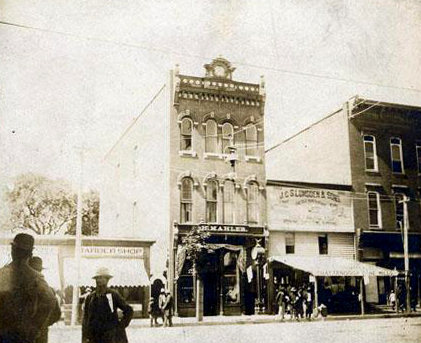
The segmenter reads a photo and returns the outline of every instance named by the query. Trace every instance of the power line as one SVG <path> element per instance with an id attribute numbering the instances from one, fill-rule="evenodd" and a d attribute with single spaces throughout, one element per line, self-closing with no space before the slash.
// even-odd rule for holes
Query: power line
<path id="1" fill-rule="evenodd" d="M 139 119 L 145 112 L 149 107 L 156 99 L 164 89 L 166 86 L 166 84 L 165 83 L 155 95 L 152 99 L 144 108 L 141 112 L 133 121 L 129 126 L 123 133 L 116 142 L 113 146 L 108 152 L 105 156 L 103 160 L 104 161 L 110 154 L 120 142 L 126 135 L 136 123 Z"/>
<path id="2" fill-rule="evenodd" d="M 199 59 L 212 59 L 213 57 L 201 55 L 182 53 L 172 50 L 137 44 L 118 42 L 113 40 L 89 36 L 84 36 L 60 31 L 41 28 L 3 21 L 0 21 L 0 24 L 25 29 L 33 30 L 67 36 L 76 38 L 96 41 L 104 43 L 146 50 L 155 52 Z M 383 84 L 361 80 L 356 80 L 349 78 L 339 77 L 313 73 L 286 69 L 254 64 L 238 61 L 232 61 L 231 63 L 256 69 L 263 70 L 268 70 L 281 73 L 329 80 L 345 82 L 349 83 L 362 84 L 379 87 L 404 90 L 421 93 L 421 89 L 406 87 L 402 87 Z"/>

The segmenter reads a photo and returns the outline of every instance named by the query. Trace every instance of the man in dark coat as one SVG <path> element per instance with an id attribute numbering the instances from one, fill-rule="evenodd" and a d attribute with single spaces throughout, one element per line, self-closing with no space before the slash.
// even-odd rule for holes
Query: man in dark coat
<path id="1" fill-rule="evenodd" d="M 48 285 L 41 273 L 37 272 L 28 265 L 28 261 L 32 254 L 34 246 L 34 238 L 30 235 L 21 233 L 16 235 L 12 243 L 11 256 L 12 254 L 12 262 L 4 267 L 0 269 L 0 343 L 34 343 L 41 332 L 41 330 L 51 324 L 50 318 L 55 306 L 56 300 L 54 293 Z"/>
<path id="2" fill-rule="evenodd" d="M 107 268 L 99 268 L 94 278 L 96 282 L 96 290 L 88 295 L 85 301 L 83 321 L 82 324 L 82 343 L 128 343 L 125 329 L 129 324 L 133 315 L 133 310 L 120 295 L 118 292 L 107 288 L 108 282 L 112 277 Z M 121 309 L 124 317 L 120 320 L 116 309 Z"/>
<path id="3" fill-rule="evenodd" d="M 45 326 L 41 328 L 40 333 L 36 339 L 35 343 L 47 343 L 48 341 L 48 326 L 49 326 L 55 323 L 60 319 L 61 315 L 61 311 L 59 303 L 57 299 L 57 297 L 55 297 L 56 299 L 52 313 L 51 313 L 48 321 Z M 43 262 L 41 258 L 37 256 L 34 256 L 29 259 L 28 264 L 30 267 L 39 272 L 42 273 L 43 267 Z M 53 293 L 55 294 L 54 290 L 52 289 Z"/>

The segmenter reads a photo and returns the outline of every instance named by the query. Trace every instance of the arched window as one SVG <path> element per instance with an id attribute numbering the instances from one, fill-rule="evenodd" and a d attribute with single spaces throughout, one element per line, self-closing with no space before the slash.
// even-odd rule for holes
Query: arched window
<path id="1" fill-rule="evenodd" d="M 258 185 L 256 182 L 252 182 L 248 184 L 247 191 L 247 219 L 248 223 L 256 224 L 259 220 L 259 200 L 258 198 L 259 194 Z"/>
<path id="2" fill-rule="evenodd" d="M 234 195 L 235 193 L 234 182 L 230 180 L 226 180 L 224 184 L 223 194 L 224 208 L 224 223 L 229 224 L 235 223 L 234 222 Z"/>
<path id="3" fill-rule="evenodd" d="M 212 181 L 208 181 L 206 191 L 206 221 L 210 223 L 214 223 L 217 222 L 217 192 L 218 186 L 216 181 L 214 180 L 210 180 Z"/>
<path id="4" fill-rule="evenodd" d="M 184 118 L 181 122 L 181 133 L 180 142 L 181 140 L 180 146 L 180 150 L 185 151 L 193 150 L 192 149 L 192 131 L 193 125 L 192 120 L 188 118 Z"/>
<path id="5" fill-rule="evenodd" d="M 393 173 L 398 173 L 403 174 L 404 172 L 403 156 L 402 147 L 402 140 L 399 138 L 394 137 L 390 139 L 390 142 L 392 170 Z"/>
<path id="6" fill-rule="evenodd" d="M 188 223 L 192 222 L 192 216 L 193 194 L 193 181 L 189 178 L 184 178 L 181 183 L 180 202 L 180 222 L 183 223 Z"/>
<path id="7" fill-rule="evenodd" d="M 227 148 L 234 145 L 234 135 L 233 126 L 229 123 L 224 123 L 222 127 L 222 153 L 225 154 L 229 154 L 229 152 Z"/>
<path id="8" fill-rule="evenodd" d="M 245 131 L 246 145 L 246 155 L 249 156 L 257 156 L 257 130 L 256 126 L 252 124 L 248 124 L 246 127 Z"/>
<path id="9" fill-rule="evenodd" d="M 215 121 L 213 120 L 208 120 L 206 123 L 206 129 L 205 148 L 205 152 L 210 153 L 216 153 L 217 151 L 217 125 Z"/>

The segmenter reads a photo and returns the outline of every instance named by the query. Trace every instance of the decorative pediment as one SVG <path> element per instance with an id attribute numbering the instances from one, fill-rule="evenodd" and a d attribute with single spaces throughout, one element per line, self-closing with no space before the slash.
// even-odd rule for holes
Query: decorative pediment
<path id="1" fill-rule="evenodd" d="M 232 67 L 231 63 L 227 60 L 221 57 L 216 58 L 212 60 L 213 61 L 209 64 L 205 64 L 204 67 L 206 70 L 206 77 L 218 78 L 223 79 L 227 79 L 231 80 L 232 79 L 232 75 L 236 68 Z"/>
<path id="2" fill-rule="evenodd" d="M 199 186 L 199 183 L 196 177 L 195 178 L 191 172 L 187 170 L 179 174 L 177 179 L 177 183 L 178 187 L 181 187 L 182 183 L 182 181 L 184 178 L 188 178 L 192 179 L 194 188 Z"/>

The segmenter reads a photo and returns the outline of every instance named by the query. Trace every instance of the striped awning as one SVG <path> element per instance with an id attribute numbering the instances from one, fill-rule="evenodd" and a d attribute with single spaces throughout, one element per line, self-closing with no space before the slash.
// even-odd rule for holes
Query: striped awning
<path id="1" fill-rule="evenodd" d="M 287 255 L 283 256 L 274 256 L 269 258 L 269 262 L 277 262 L 295 269 L 303 271 L 315 276 L 354 276 L 358 277 L 369 276 L 394 276 L 398 275 L 398 271 L 379 267 L 351 259 L 325 256 L 310 256 L 312 257 L 292 256 Z"/>
<path id="2" fill-rule="evenodd" d="M 145 286 L 149 285 L 149 279 L 146 272 L 143 259 L 106 258 L 90 258 L 84 257 L 81 259 L 80 286 L 95 286 L 95 282 L 92 278 L 99 267 L 107 267 L 113 277 L 109 282 L 108 286 L 126 286 L 128 287 Z M 66 258 L 64 261 L 64 277 L 66 285 L 71 285 L 75 282 L 77 275 L 76 262 L 74 258 Z"/>

